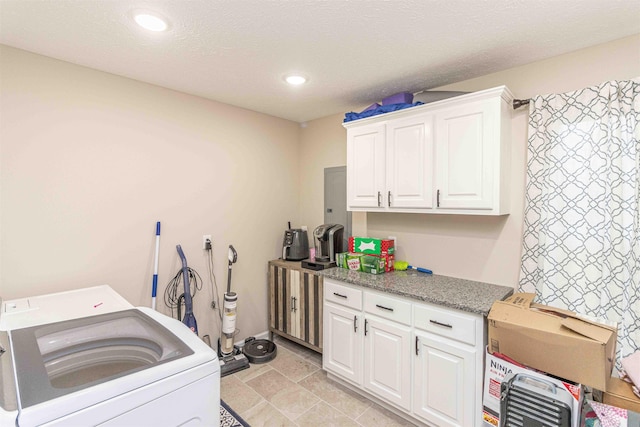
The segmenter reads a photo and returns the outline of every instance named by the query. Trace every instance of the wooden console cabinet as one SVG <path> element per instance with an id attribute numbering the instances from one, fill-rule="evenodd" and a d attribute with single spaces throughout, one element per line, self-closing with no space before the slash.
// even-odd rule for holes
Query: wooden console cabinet
<path id="1" fill-rule="evenodd" d="M 323 332 L 323 276 L 316 275 L 314 271 L 302 268 L 300 262 L 274 260 L 269 262 L 269 331 L 272 339 L 274 333 L 318 352 L 322 354 Z"/>

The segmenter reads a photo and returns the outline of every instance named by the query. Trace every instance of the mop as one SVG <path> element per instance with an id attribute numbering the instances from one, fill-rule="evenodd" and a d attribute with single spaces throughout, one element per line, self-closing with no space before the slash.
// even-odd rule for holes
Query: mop
<path id="1" fill-rule="evenodd" d="M 182 269 L 184 289 L 185 313 L 184 317 L 182 322 L 186 325 L 198 336 L 197 324 L 196 319 L 193 313 L 193 309 L 192 298 L 190 288 L 189 277 L 189 273 L 186 259 L 180 245 L 177 245 L 176 248 L 182 263 Z"/>
<path id="2" fill-rule="evenodd" d="M 218 343 L 220 360 L 221 373 L 221 377 L 249 368 L 249 362 L 245 355 L 233 344 L 233 340 L 235 333 L 236 320 L 237 294 L 231 291 L 231 280 L 232 266 L 237 260 L 237 253 L 232 245 L 229 245 L 228 256 L 228 281 L 227 290 L 224 295 L 223 308 L 223 315 L 220 339 Z"/>
<path id="3" fill-rule="evenodd" d="M 156 308 L 156 296 L 157 292 L 158 272 L 159 253 L 160 235 L 160 224 L 159 220 L 156 225 L 156 238 L 155 253 L 154 270 L 152 286 L 152 305 L 151 307 L 154 311 Z"/>

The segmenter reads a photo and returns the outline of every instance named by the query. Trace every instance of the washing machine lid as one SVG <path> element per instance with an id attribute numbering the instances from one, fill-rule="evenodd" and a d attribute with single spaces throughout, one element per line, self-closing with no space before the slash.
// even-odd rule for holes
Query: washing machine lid
<path id="1" fill-rule="evenodd" d="M 97 286 L 60 292 L 5 301 L 0 301 L 0 330 L 10 330 L 90 316 L 135 308 L 108 285 Z"/>
<path id="2" fill-rule="evenodd" d="M 139 373 L 146 372 L 144 382 L 154 381 L 177 373 L 185 368 L 184 364 L 174 363 L 194 353 L 188 345 L 155 320 L 138 309 L 127 310 L 14 330 L 10 332 L 16 373 L 19 405 L 22 410 L 51 400 L 81 392 L 87 394 L 98 385 L 108 382 L 134 378 Z M 121 385 L 111 393 L 126 392 Z M 90 400 L 100 400 L 110 397 L 103 395 Z M 138 387 L 135 381 L 130 382 L 130 387 Z"/>

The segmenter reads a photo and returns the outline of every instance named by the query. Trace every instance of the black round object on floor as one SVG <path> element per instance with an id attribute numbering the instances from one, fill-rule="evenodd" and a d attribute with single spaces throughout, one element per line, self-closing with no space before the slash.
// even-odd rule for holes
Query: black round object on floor
<path id="1" fill-rule="evenodd" d="M 265 339 L 255 339 L 248 341 L 246 341 L 243 347 L 243 352 L 251 364 L 252 363 L 257 364 L 269 362 L 275 358 L 277 353 L 277 348 L 276 344 L 269 340 Z"/>

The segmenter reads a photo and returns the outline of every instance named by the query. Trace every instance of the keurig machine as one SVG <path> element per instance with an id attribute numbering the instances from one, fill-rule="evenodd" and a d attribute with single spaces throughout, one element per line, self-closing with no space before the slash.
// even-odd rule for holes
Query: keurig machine
<path id="1" fill-rule="evenodd" d="M 313 232 L 315 252 L 315 260 L 305 260 L 301 263 L 303 267 L 315 270 L 321 270 L 327 268 L 336 266 L 335 258 L 336 254 L 344 251 L 343 246 L 343 241 L 344 227 L 339 224 L 324 224 L 317 227 Z"/>

